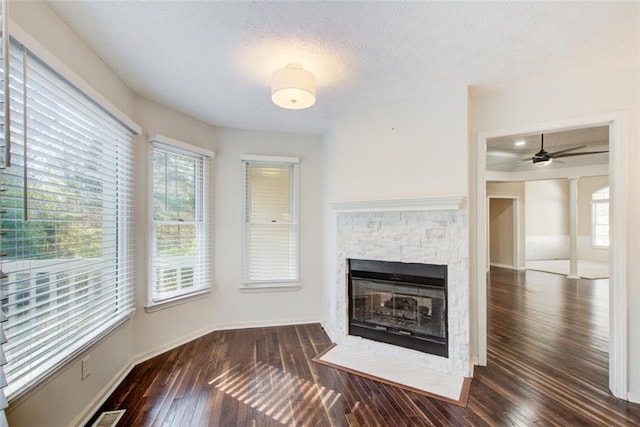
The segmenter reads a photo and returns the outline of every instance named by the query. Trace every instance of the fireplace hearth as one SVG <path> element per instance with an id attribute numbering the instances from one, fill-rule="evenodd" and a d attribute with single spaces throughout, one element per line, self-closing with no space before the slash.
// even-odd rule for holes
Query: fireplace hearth
<path id="1" fill-rule="evenodd" d="M 447 286 L 447 266 L 443 265 L 348 259 L 349 334 L 373 340 L 448 358 Z"/>

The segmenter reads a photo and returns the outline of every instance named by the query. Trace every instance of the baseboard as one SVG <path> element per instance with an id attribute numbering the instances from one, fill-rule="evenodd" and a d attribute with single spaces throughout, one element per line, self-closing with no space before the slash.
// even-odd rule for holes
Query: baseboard
<path id="1" fill-rule="evenodd" d="M 637 403 L 640 404 L 640 391 L 629 391 L 627 394 L 627 400 L 633 403 Z"/>
<path id="2" fill-rule="evenodd" d="M 490 263 L 490 266 L 493 267 L 503 268 L 513 270 L 517 270 L 517 268 L 516 267 L 512 265 L 508 265 L 497 263 Z"/>
<path id="3" fill-rule="evenodd" d="M 103 388 L 76 418 L 71 423 L 72 426 L 83 426 L 87 424 L 91 418 L 104 403 L 131 371 L 135 365 L 134 364 L 132 359 L 128 364 L 121 369 Z"/>
<path id="4" fill-rule="evenodd" d="M 273 321 L 251 322 L 236 322 L 216 325 L 215 330 L 224 330 L 243 329 L 267 327 L 285 326 L 309 324 L 320 323 L 322 321 L 318 318 L 300 318 L 302 319 L 278 320 Z"/>
<path id="5" fill-rule="evenodd" d="M 134 365 L 137 365 L 159 355 L 210 333 L 220 330 L 245 329 L 252 328 L 265 327 L 286 326 L 303 324 L 320 323 L 319 319 L 308 319 L 298 319 L 255 322 L 239 322 L 211 325 L 193 332 L 190 334 L 145 352 L 135 355 L 134 360 Z"/>
<path id="6" fill-rule="evenodd" d="M 334 326 L 331 322 L 324 322 L 323 324 L 323 328 L 328 337 L 330 338 L 331 342 L 336 343 L 338 342 Z"/>
<path id="7" fill-rule="evenodd" d="M 245 322 L 213 325 L 206 327 L 156 348 L 134 356 L 131 361 L 118 372 L 85 408 L 77 418 L 70 425 L 77 426 L 81 426 L 85 425 L 106 400 L 120 384 L 135 366 L 163 353 L 185 344 L 209 333 L 219 330 L 244 329 L 258 327 L 285 326 L 305 324 L 320 323 L 320 319 L 306 319 L 285 320 L 265 322 Z"/>
<path id="8" fill-rule="evenodd" d="M 474 355 L 470 355 L 469 366 L 469 377 L 473 378 L 474 370 L 476 365 L 479 365 L 478 358 L 478 357 Z"/>
<path id="9" fill-rule="evenodd" d="M 134 366 L 144 362 L 154 357 L 201 337 L 216 330 L 215 326 L 209 326 L 193 332 L 189 334 L 142 353 L 139 353 L 134 356 Z"/>

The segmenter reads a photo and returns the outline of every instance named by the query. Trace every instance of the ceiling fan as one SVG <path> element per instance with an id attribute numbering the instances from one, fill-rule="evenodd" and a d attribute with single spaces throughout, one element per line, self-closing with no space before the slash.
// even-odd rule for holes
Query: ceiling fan
<path id="1" fill-rule="evenodd" d="M 541 134 L 541 143 L 540 150 L 530 158 L 522 159 L 526 161 L 531 160 L 534 165 L 539 166 L 548 165 L 556 158 L 570 157 L 577 156 L 606 153 L 610 152 L 607 150 L 572 153 L 572 151 L 578 150 L 587 147 L 586 145 L 582 145 L 565 149 L 563 150 L 552 152 L 547 152 L 544 148 L 544 134 Z"/>

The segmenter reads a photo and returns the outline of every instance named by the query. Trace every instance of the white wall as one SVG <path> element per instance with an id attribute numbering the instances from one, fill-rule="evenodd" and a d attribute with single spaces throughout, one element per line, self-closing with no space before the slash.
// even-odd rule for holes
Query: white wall
<path id="1" fill-rule="evenodd" d="M 628 387 L 632 396 L 640 400 L 640 322 L 640 264 L 634 261 L 640 258 L 640 181 L 639 167 L 640 161 L 640 146 L 638 138 L 639 113 L 638 109 L 640 70 L 636 67 L 600 68 L 594 71 L 584 70 L 557 79 L 541 81 L 504 91 L 484 94 L 475 96 L 470 110 L 473 134 L 527 127 L 540 123 L 546 123 L 624 110 L 629 115 L 628 126 L 624 133 L 629 139 L 627 158 L 628 175 L 627 179 L 626 210 L 621 217 L 628 218 L 626 224 L 627 234 L 618 237 L 624 242 L 619 243 L 628 249 L 628 265 L 625 282 L 628 305 Z"/>
<path id="2" fill-rule="evenodd" d="M 10 18 L 27 32 L 59 60 L 90 84 L 95 89 L 116 106 L 131 117 L 134 107 L 134 97 L 132 93 L 120 79 L 110 69 L 67 25 L 43 0 L 31 0 L 29 1 L 10 1 Z"/>
<path id="3" fill-rule="evenodd" d="M 332 201 L 387 199 L 447 195 L 466 195 L 468 187 L 467 124 L 467 89 L 463 86 L 440 88 L 425 99 L 382 107 L 378 109 L 343 116 L 335 120 L 323 138 L 333 162 L 334 175 L 329 192 Z"/>
<path id="4" fill-rule="evenodd" d="M 526 244 L 526 261 L 542 260 L 568 259 L 570 250 L 569 211 L 569 184 L 567 180 L 544 180 L 542 181 L 531 181 L 525 182 L 525 222 Z"/>
<path id="5" fill-rule="evenodd" d="M 322 244 L 323 171 L 320 138 L 316 136 L 224 129 L 218 131 L 217 165 L 216 204 L 217 208 L 216 227 L 217 232 L 216 249 L 217 257 L 216 262 L 219 298 L 214 309 L 219 327 L 237 325 L 261 325 L 320 321 L 321 306 L 319 301 L 322 291 L 320 281 L 324 255 Z M 238 288 L 241 278 L 240 258 L 241 248 L 241 184 L 244 177 L 244 170 L 239 160 L 241 154 L 294 156 L 300 158 L 300 280 L 302 289 L 296 292 L 239 293 Z"/>
<path id="6" fill-rule="evenodd" d="M 216 151 L 212 164 L 212 189 L 214 256 L 214 291 L 209 295 L 184 304 L 148 313 L 144 309 L 148 268 L 146 244 L 147 233 L 141 226 L 138 231 L 139 247 L 137 263 L 138 281 L 137 303 L 138 311 L 135 320 L 135 348 L 137 357 L 145 358 L 194 337 L 215 329 L 320 321 L 321 272 L 323 255 L 321 242 L 322 236 L 322 178 L 320 137 L 314 136 L 219 128 L 215 128 L 153 102 L 139 98 L 136 119 L 149 134 L 159 134 Z M 300 291 L 262 292 L 241 292 L 241 207 L 244 172 L 240 159 L 241 154 L 255 154 L 300 157 L 300 242 L 301 252 L 300 269 L 301 287 Z M 143 196 L 137 199 L 141 214 L 138 219 L 139 226 L 145 224 L 147 204 L 146 193 L 146 142 L 141 141 L 137 166 L 136 187 Z"/>
<path id="7" fill-rule="evenodd" d="M 592 218 L 591 197 L 593 193 L 609 185 L 609 181 L 608 176 L 599 176 L 595 177 L 584 177 L 579 179 L 578 184 L 578 242 L 578 259 L 605 262 L 609 262 L 609 250 L 606 248 L 596 248 L 592 247 Z"/>
<path id="8" fill-rule="evenodd" d="M 150 231 L 148 223 L 148 156 L 149 145 L 146 138 L 147 134 L 158 134 L 213 150 L 215 141 L 216 132 L 215 128 L 140 97 L 136 98 L 136 119 L 146 133 L 136 141 L 136 172 L 135 181 L 136 203 L 136 291 L 135 342 L 135 354 L 137 359 L 143 359 L 148 356 L 154 355 L 187 339 L 212 330 L 214 321 L 212 306 L 214 301 L 212 295 L 169 308 L 150 313 L 145 312 L 148 278 L 148 238 Z M 210 163 L 215 176 L 217 158 Z M 216 178 L 212 178 L 209 188 L 213 188 Z M 216 230 L 214 226 L 213 232 L 215 237 Z"/>

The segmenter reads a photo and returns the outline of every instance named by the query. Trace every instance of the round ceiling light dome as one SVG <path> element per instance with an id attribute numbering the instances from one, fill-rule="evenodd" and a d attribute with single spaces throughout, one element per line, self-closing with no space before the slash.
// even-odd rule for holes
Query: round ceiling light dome
<path id="1" fill-rule="evenodd" d="M 310 107 L 316 103 L 316 80 L 314 75 L 308 71 L 304 70 L 299 64 L 288 64 L 285 68 L 275 71 L 272 76 L 271 93 L 272 101 L 278 106 L 286 109 L 299 110 Z"/>

